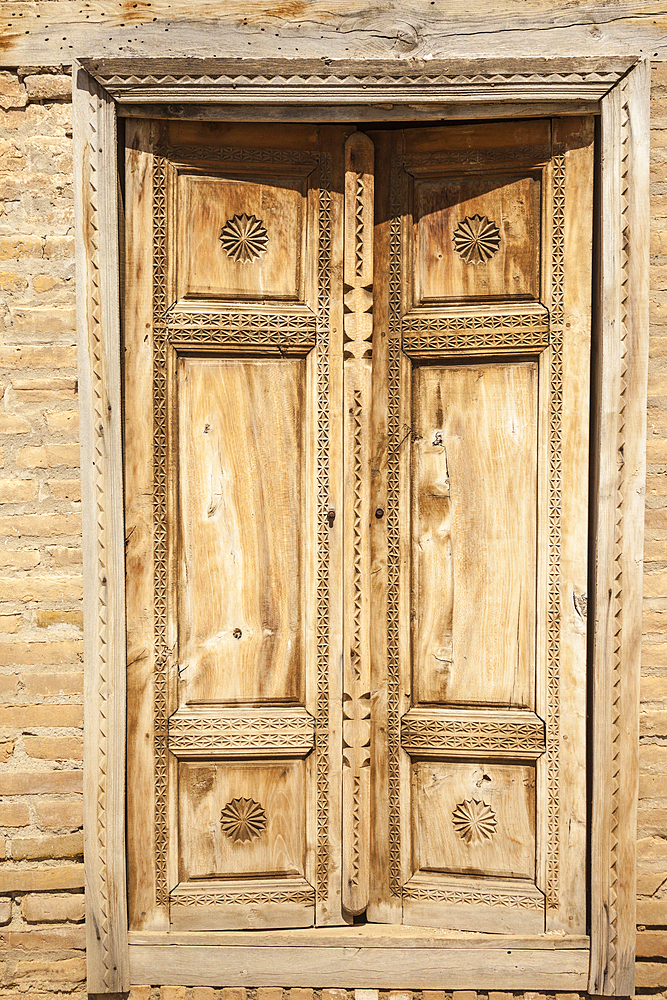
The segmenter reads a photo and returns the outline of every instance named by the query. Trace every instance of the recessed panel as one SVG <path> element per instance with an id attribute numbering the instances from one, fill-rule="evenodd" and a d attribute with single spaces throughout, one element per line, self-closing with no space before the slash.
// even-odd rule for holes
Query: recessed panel
<path id="1" fill-rule="evenodd" d="M 177 286 L 179 298 L 217 298 L 245 300 L 298 300 L 303 298 L 302 277 L 302 261 L 305 239 L 305 216 L 306 182 L 304 177 L 263 176 L 237 178 L 181 174 L 178 181 L 178 221 Z"/>
<path id="2" fill-rule="evenodd" d="M 412 554 L 413 584 L 413 683 L 418 702 L 426 704 L 489 705 L 534 708 L 535 649 L 537 456 L 537 363 L 418 367 L 413 374 Z"/>
<path id="3" fill-rule="evenodd" d="M 485 876 L 509 876 L 519 878 L 533 878 L 535 874 L 535 770 L 528 765 L 445 762 L 417 762 L 413 766 L 415 870 L 423 872 L 461 873 Z"/>
<path id="4" fill-rule="evenodd" d="M 196 762 L 180 764 L 179 784 L 181 837 L 181 880 L 270 875 L 304 875 L 304 826 L 305 822 L 304 765 L 302 761 L 258 761 L 250 763 Z"/>
<path id="5" fill-rule="evenodd" d="M 178 372 L 178 441 L 180 538 L 179 553 L 178 648 L 181 703 L 255 703 L 299 701 L 302 685 L 304 519 L 303 514 L 303 361 L 180 358 Z"/>
<path id="6" fill-rule="evenodd" d="M 475 177 L 442 177 L 414 180 L 414 305 L 454 300 L 499 299 L 537 299 L 539 295 L 540 225 L 540 176 L 529 175 L 520 177 L 495 176 Z"/>

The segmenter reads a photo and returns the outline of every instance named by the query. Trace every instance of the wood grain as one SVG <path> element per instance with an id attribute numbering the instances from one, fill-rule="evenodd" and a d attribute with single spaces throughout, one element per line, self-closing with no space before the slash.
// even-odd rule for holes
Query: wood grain
<path id="1" fill-rule="evenodd" d="M 413 550 L 414 681 L 416 703 L 510 705 L 531 708 L 534 703 L 537 420 L 537 365 L 525 364 L 417 367 L 413 382 Z"/>
<path id="2" fill-rule="evenodd" d="M 179 405 L 180 560 L 179 615 L 179 677 L 184 703 L 299 701 L 303 691 L 303 554 L 304 535 L 303 398 L 303 362 L 295 360 L 180 359 L 178 381 Z"/>

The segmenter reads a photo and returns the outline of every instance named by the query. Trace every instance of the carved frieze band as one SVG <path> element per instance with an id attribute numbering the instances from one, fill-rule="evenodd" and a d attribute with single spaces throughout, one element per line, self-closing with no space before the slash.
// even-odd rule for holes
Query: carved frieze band
<path id="1" fill-rule="evenodd" d="M 179 712 L 169 720 L 169 750 L 178 758 L 182 759 L 199 756 L 203 754 L 221 757 L 233 757 L 241 755 L 245 757 L 262 756 L 283 751 L 295 756 L 306 756 L 314 747 L 314 718 L 304 711 L 299 714 L 288 712 L 276 714 L 247 713 L 239 712 L 226 716 Z"/>
<path id="2" fill-rule="evenodd" d="M 457 905 L 465 904 L 494 906 L 541 910 L 543 906 L 543 902 L 540 896 L 525 894 L 514 891 L 471 890 L 451 888 L 443 888 L 423 884 L 415 885 L 408 883 L 404 888 L 403 894 L 406 899 L 442 902 Z"/>
<path id="3" fill-rule="evenodd" d="M 443 718 L 414 717 L 409 714 L 401 719 L 401 745 L 406 752 L 413 755 L 447 755 L 468 757 L 498 753 L 513 754 L 523 758 L 537 759 L 546 749 L 544 723 L 536 717 L 529 722 L 517 722 Z"/>
<path id="4" fill-rule="evenodd" d="M 171 905 L 181 907 L 245 905 L 250 906 L 269 904 L 298 904 L 308 906 L 314 905 L 315 894 L 314 889 L 307 885 L 302 887 L 267 889 L 250 891 L 246 888 L 235 890 L 191 892 L 174 891 L 171 896 Z"/>
<path id="5" fill-rule="evenodd" d="M 166 337 L 174 346 L 183 348 L 191 346 L 214 346 L 223 349 L 276 350 L 280 353 L 305 353 L 315 346 L 317 334 L 317 316 L 305 309 L 287 312 L 239 310 L 201 311 L 180 310 L 167 313 Z"/>
<path id="6" fill-rule="evenodd" d="M 557 152 L 553 159 L 552 257 L 551 344 L 549 390 L 549 405 L 548 542 L 547 655 L 547 864 L 546 890 L 547 906 L 554 909 L 558 906 L 559 892 L 560 820 L 559 797 L 560 771 L 560 669 L 561 639 L 561 539 L 562 477 L 563 336 L 564 314 L 565 228 L 565 188 L 566 168 L 565 153 Z"/>
<path id="7" fill-rule="evenodd" d="M 409 313 L 402 321 L 402 334 L 403 350 L 410 356 L 418 357 L 446 353 L 474 353 L 483 354 L 496 351 L 501 353 L 540 352 L 549 346 L 549 318 L 546 310 L 534 311 L 523 311 L 518 308 L 515 312 L 444 315 L 440 314 L 432 316 L 425 312 Z"/>

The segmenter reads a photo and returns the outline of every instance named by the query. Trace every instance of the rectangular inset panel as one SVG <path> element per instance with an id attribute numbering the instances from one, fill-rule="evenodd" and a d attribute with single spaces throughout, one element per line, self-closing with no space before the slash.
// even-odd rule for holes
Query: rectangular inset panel
<path id="1" fill-rule="evenodd" d="M 495 176 L 418 178 L 414 183 L 414 305 L 454 299 L 461 300 L 493 298 L 504 299 L 537 299 L 539 294 L 540 228 L 540 176 L 530 174 L 522 177 Z"/>
<path id="2" fill-rule="evenodd" d="M 180 881 L 202 879 L 252 877 L 279 875 L 304 875 L 304 850 L 305 800 L 304 761 L 286 761 L 228 762 L 181 762 L 179 771 Z"/>
<path id="3" fill-rule="evenodd" d="M 178 231 L 177 280 L 178 298 L 197 297 L 251 300 L 266 299 L 295 300 L 303 297 L 302 268 L 306 234 L 305 227 L 306 180 L 303 170 L 300 176 L 263 174 L 235 178 L 182 173 L 178 177 Z"/>
<path id="4" fill-rule="evenodd" d="M 413 377 L 412 557 L 413 561 L 413 671 L 417 702 L 429 704 L 482 704 L 533 708 L 535 661 L 537 413 L 537 363 L 416 368 Z"/>
<path id="5" fill-rule="evenodd" d="M 524 878 L 535 878 L 535 771 L 533 766 L 499 763 L 444 761 L 420 762 L 413 764 L 414 828 L 414 863 L 416 871 Z"/>
<path id="6" fill-rule="evenodd" d="M 304 361 L 180 358 L 178 365 L 178 442 L 180 522 L 179 571 L 179 671 L 182 703 L 298 701 L 302 692 L 303 594 L 302 548 L 304 541 L 302 462 Z"/>

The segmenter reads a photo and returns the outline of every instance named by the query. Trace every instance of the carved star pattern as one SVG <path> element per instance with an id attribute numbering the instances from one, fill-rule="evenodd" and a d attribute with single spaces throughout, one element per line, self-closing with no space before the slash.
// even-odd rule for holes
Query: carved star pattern
<path id="1" fill-rule="evenodd" d="M 452 820 L 454 827 L 464 841 L 468 844 L 479 841 L 490 840 L 496 832 L 497 822 L 495 813 L 489 805 L 477 799 L 469 799 L 456 805 L 452 814 Z"/>
<path id="2" fill-rule="evenodd" d="M 235 843 L 251 842 L 254 838 L 259 837 L 266 827 L 266 816 L 263 807 L 252 799 L 241 797 L 232 800 L 225 805 L 221 814 L 221 823 L 224 833 Z"/>
<path id="3" fill-rule="evenodd" d="M 452 238 L 455 250 L 464 261 L 476 265 L 480 263 L 485 263 L 496 254 L 500 246 L 500 232 L 496 224 L 485 216 L 475 215 L 465 218 L 457 227 Z"/>
<path id="4" fill-rule="evenodd" d="M 266 251 L 268 246 L 268 233 L 261 220 L 243 213 L 236 215 L 225 223 L 220 234 L 220 239 L 226 254 L 235 261 L 243 264 L 253 261 Z"/>

